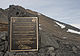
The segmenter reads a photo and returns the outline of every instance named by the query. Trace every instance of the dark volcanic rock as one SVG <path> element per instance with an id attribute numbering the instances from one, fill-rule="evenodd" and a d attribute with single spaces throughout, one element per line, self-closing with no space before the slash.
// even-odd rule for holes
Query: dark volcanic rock
<path id="1" fill-rule="evenodd" d="M 80 32 L 80 29 L 74 27 L 70 25 L 57 21 L 42 14 L 34 11 L 32 11 L 28 9 L 24 9 L 24 8 L 20 6 L 16 6 L 12 5 L 10 7 L 4 10 L 2 9 L 0 9 L 0 56 L 80 56 L 80 35 L 75 33 L 69 32 L 68 33 L 68 29 L 74 30 L 75 31 Z M 8 29 L 8 20 L 10 20 L 10 17 L 39 17 L 39 48 L 38 52 L 10 52 L 8 51 L 9 49 L 8 50 L 9 46 L 9 39 L 7 31 Z M 64 27 L 61 27 L 62 24 Z"/>
<path id="2" fill-rule="evenodd" d="M 48 33 L 45 31 L 46 32 L 42 31 L 41 36 L 41 47 L 50 46 L 52 46 L 56 48 L 59 48 L 59 44 L 57 42 L 53 37 L 53 36 Z"/>

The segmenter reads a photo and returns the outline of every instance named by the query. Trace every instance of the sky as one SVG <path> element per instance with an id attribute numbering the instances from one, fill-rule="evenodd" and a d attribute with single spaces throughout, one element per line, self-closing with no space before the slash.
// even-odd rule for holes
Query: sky
<path id="1" fill-rule="evenodd" d="M 0 8 L 1 8 L 5 9 L 9 7 L 9 5 L 19 5 L 27 9 L 31 9 L 31 10 L 39 12 L 47 16 L 59 21 L 72 25 L 78 27 L 76 28 L 80 28 L 80 0 L 0 0 Z"/>

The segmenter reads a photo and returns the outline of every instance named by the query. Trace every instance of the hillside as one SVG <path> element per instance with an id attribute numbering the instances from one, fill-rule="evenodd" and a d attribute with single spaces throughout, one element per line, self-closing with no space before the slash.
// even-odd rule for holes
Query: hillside
<path id="1" fill-rule="evenodd" d="M 9 56 L 7 55 L 11 56 L 15 54 L 15 56 L 19 54 L 20 53 L 24 54 L 24 56 L 79 56 L 80 54 L 79 55 L 80 51 L 79 53 L 80 49 L 80 43 L 79 45 L 80 41 L 80 29 L 77 28 L 72 26 L 65 23 L 60 22 L 54 19 L 48 17 L 38 12 L 33 11 L 29 9 L 24 9 L 24 8 L 20 6 L 10 5 L 12 6 L 8 6 L 10 7 L 6 9 L 0 9 L 0 55 L 5 56 Z M 10 20 L 10 17 L 39 17 L 39 51 L 37 52 L 21 52 L 15 53 L 17 52 L 12 53 L 8 51 L 9 40 L 8 33 L 7 34 L 8 30 L 8 25 L 9 27 L 8 22 L 9 24 L 8 20 Z M 5 26 L 2 26 L 3 25 Z"/>

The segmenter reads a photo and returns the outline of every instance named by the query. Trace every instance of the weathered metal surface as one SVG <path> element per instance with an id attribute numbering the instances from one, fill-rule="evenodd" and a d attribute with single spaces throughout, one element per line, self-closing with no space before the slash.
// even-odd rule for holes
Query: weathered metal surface
<path id="1" fill-rule="evenodd" d="M 37 51 L 38 49 L 38 18 L 36 17 L 11 17 L 10 26 L 10 51 Z"/>

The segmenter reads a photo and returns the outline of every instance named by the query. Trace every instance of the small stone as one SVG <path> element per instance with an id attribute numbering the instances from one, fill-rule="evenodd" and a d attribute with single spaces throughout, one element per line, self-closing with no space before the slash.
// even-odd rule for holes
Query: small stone
<path id="1" fill-rule="evenodd" d="M 50 54 L 52 54 L 54 52 L 54 48 L 52 47 L 48 47 L 47 49 L 47 53 Z"/>
<path id="2" fill-rule="evenodd" d="M 48 50 L 52 51 L 50 50 L 54 51 L 54 48 L 52 47 L 48 47 Z"/>
<path id="3" fill-rule="evenodd" d="M 73 45 L 72 49 L 74 53 L 77 53 L 77 48 L 74 46 Z"/>
<path id="4" fill-rule="evenodd" d="M 3 45 L 1 46 L 0 47 L 0 51 L 4 51 L 5 47 L 4 49 L 4 45 Z"/>
<path id="5" fill-rule="evenodd" d="M 45 48 L 41 48 L 39 51 L 40 53 L 44 53 L 45 52 Z"/>
<path id="6" fill-rule="evenodd" d="M 45 56 L 45 53 L 38 53 L 38 56 Z"/>
<path id="7" fill-rule="evenodd" d="M 0 46 L 5 44 L 4 43 L 2 40 L 0 43 Z"/>
<path id="8" fill-rule="evenodd" d="M 10 53 L 9 52 L 9 56 L 14 56 L 14 54 Z"/>
<path id="9" fill-rule="evenodd" d="M 9 53 L 5 53 L 5 55 L 3 56 L 9 56 Z"/>
<path id="10" fill-rule="evenodd" d="M 35 52 L 28 52 L 28 56 L 37 56 L 37 53 Z"/>
<path id="11" fill-rule="evenodd" d="M 4 50 L 5 52 L 8 48 L 8 41 L 5 41 L 5 50 Z"/>
<path id="12" fill-rule="evenodd" d="M 7 32 L 1 32 L 0 34 L 0 38 L 3 40 L 6 40 Z"/>
<path id="13" fill-rule="evenodd" d="M 5 54 L 2 52 L 0 52 L 0 56 L 3 56 Z"/>
<path id="14" fill-rule="evenodd" d="M 49 55 L 54 56 L 55 56 L 55 53 L 52 53 Z"/>

